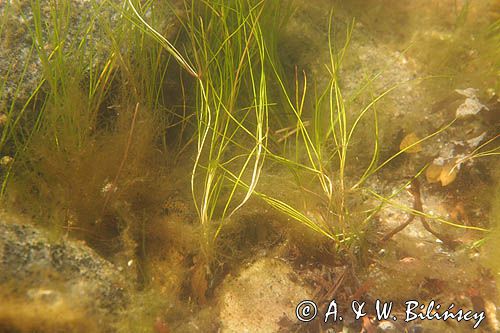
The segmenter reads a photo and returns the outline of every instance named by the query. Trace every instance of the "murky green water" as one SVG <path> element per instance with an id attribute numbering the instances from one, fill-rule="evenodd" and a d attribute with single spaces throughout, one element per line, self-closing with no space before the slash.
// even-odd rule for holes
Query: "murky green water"
<path id="1" fill-rule="evenodd" d="M 499 163 L 499 122 L 500 8 L 496 1 L 275 1 L 74 1 L 61 2 L 0 1 L 0 127 L 0 161 L 2 209 L 0 245 L 0 332 L 14 332 L 354 332 L 470 332 L 474 324 L 486 333 L 500 330 L 497 318 Z M 317 318 L 306 323 L 299 320 L 298 303 L 307 299 L 317 304 Z M 389 318 L 377 318 L 376 300 L 395 303 Z M 421 320 L 408 320 L 410 299 L 423 304 Z M 438 317 L 453 303 L 455 317 L 445 321 Z M 356 318 L 352 306 L 366 301 L 362 318 Z M 325 314 L 335 303 L 343 320 Z M 432 300 L 442 305 L 442 310 L 429 308 Z M 460 308 L 468 319 L 456 320 Z"/>

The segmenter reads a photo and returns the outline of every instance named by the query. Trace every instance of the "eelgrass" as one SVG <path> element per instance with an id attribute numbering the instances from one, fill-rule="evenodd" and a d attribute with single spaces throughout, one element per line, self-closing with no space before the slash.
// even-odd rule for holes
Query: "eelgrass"
<path id="1" fill-rule="evenodd" d="M 22 88 L 29 64 L 29 60 L 32 59 L 32 55 L 33 47 L 31 51 L 23 68 L 21 77 L 17 78 L 15 92 L 10 98 L 9 104 L 2 105 L 1 115 L 5 119 L 1 125 L 2 134 L 0 140 L 0 151 L 3 158 L 7 158 L 9 162 L 3 164 L 2 183 L 0 193 L 0 198 L 4 197 L 7 185 L 10 178 L 11 172 L 18 155 L 26 145 L 26 141 L 30 139 L 31 133 L 25 133 L 19 129 L 29 105 L 36 96 L 44 82 L 42 78 L 28 98 L 24 101 L 19 101 L 19 93 Z M 7 80 L 11 80 L 10 73 L 11 66 L 2 81 L 0 89 L 0 99 L 7 100 L 6 91 Z M 19 102 L 23 104 L 18 111 L 16 106 Z M 20 134 L 25 137 L 19 137 Z"/>
<path id="2" fill-rule="evenodd" d="M 375 96 L 364 106 L 356 112 L 352 109 L 352 102 L 369 84 L 364 85 L 348 99 L 343 94 L 340 82 L 341 67 L 347 51 L 353 28 L 353 23 L 347 29 L 345 42 L 338 48 L 330 33 L 329 38 L 330 63 L 327 68 L 330 80 L 326 90 L 315 100 L 313 108 L 313 123 L 312 127 L 304 117 L 308 82 L 304 72 L 302 85 L 298 81 L 298 75 L 295 76 L 296 86 L 294 97 L 287 91 L 286 84 L 276 71 L 276 77 L 296 121 L 296 128 L 292 131 L 295 135 L 295 146 L 297 151 L 295 160 L 274 155 L 270 155 L 292 170 L 313 176 L 323 193 L 315 191 L 316 187 L 306 188 L 299 184 L 304 190 L 321 198 L 324 204 L 324 214 L 322 220 L 312 219 L 306 214 L 300 212 L 290 204 L 259 192 L 255 193 L 273 207 L 315 231 L 336 241 L 337 245 L 347 246 L 353 241 L 360 238 L 367 224 L 384 205 L 389 204 L 406 212 L 454 227 L 484 231 L 486 230 L 482 228 L 462 225 L 434 215 L 399 205 L 391 199 L 406 188 L 408 182 L 388 196 L 380 195 L 365 185 L 366 181 L 399 156 L 415 146 L 441 133 L 451 126 L 457 120 L 454 119 L 436 131 L 413 143 L 383 161 L 379 161 L 380 157 L 380 145 L 379 126 L 376 105 L 379 101 L 406 82 L 396 84 Z M 373 150 L 368 163 L 358 175 L 351 173 L 360 167 L 353 167 L 350 157 L 353 143 L 360 134 L 360 124 L 366 121 L 369 114 L 373 120 Z M 371 208 L 361 210 L 348 202 L 348 196 L 360 196 L 364 194 L 381 203 Z M 497 153 L 495 148 L 479 154 L 473 154 L 478 157 Z M 305 151 L 306 162 L 301 162 L 300 148 Z M 367 81 L 374 81 L 380 74 L 376 74 Z M 417 177 L 425 170 L 425 166 L 414 176 Z M 331 18 L 329 28 L 332 32 Z M 302 91 L 298 90 L 301 85 Z"/>
<path id="3" fill-rule="evenodd" d="M 462 163 L 473 160 L 478 158 L 489 157 L 497 155 L 500 155 L 500 144 L 498 143 L 500 136 L 500 134 L 496 134 L 493 138 L 489 139 L 480 145 L 471 152 L 462 158 L 458 159 L 455 163 L 454 167 L 449 171 L 452 172 L 456 168 L 458 168 Z M 483 148 L 488 147 L 488 150 Z"/>
<path id="4" fill-rule="evenodd" d="M 41 78 L 29 96 L 23 96 L 23 91 L 28 84 L 30 63 L 34 61 L 36 53 L 36 44 L 33 42 L 29 50 L 28 54 L 24 56 L 24 60 L 21 71 L 15 72 L 20 63 L 17 61 L 10 62 L 0 82 L 0 115 L 2 119 L 1 123 L 0 152 L 4 162 L 2 166 L 2 184 L 0 194 L 0 198 L 4 197 L 5 192 L 16 158 L 23 146 L 23 141 L 26 139 L 19 136 L 30 134 L 21 131 L 21 125 L 23 121 L 30 104 L 37 94 L 45 80 Z M 11 15 L 15 15 L 12 3 L 8 2 L 4 4 L 0 21 L 0 36 L 2 39 L 2 47 L 9 47 L 13 42 L 10 33 L 10 29 L 15 29 L 9 20 Z"/>
<path id="5" fill-rule="evenodd" d="M 260 178 L 266 154 L 268 135 L 268 119 L 267 56 L 270 52 L 266 47 L 262 24 L 263 18 L 272 12 L 265 9 L 266 5 L 265 1 L 198 1 L 186 2 L 186 12 L 191 13 L 183 25 L 191 45 L 192 61 L 187 60 L 174 46 L 142 18 L 140 12 L 128 1 L 143 28 L 168 51 L 185 70 L 196 79 L 196 152 L 191 177 L 191 189 L 195 205 L 203 231 L 203 250 L 207 252 L 212 248 L 212 243 L 217 237 L 224 223 L 247 202 L 255 189 Z M 234 175 L 234 179 L 229 180 L 228 174 Z"/>
<path id="6" fill-rule="evenodd" d="M 330 52 L 330 63 L 328 69 L 331 78 L 326 90 L 317 100 L 314 107 L 314 125 L 312 131 L 306 124 L 303 117 L 308 83 L 304 74 L 303 90 L 300 94 L 298 89 L 299 83 L 296 75 L 296 84 L 295 99 L 288 94 L 284 81 L 277 74 L 277 79 L 296 118 L 295 146 L 305 148 L 307 164 L 300 165 L 299 161 L 292 162 L 281 159 L 284 163 L 311 173 L 317 179 L 325 199 L 327 212 L 334 212 L 330 216 L 337 221 L 330 220 L 315 222 L 303 214 L 299 215 L 294 213 L 295 209 L 284 203 L 261 196 L 273 206 L 290 215 L 294 215 L 298 221 L 340 243 L 350 238 L 349 231 L 346 220 L 350 212 L 346 204 L 346 195 L 348 190 L 346 182 L 347 155 L 354 132 L 359 122 L 375 103 L 394 88 L 388 90 L 376 98 L 366 107 L 359 114 L 352 124 L 348 124 L 347 107 L 339 83 L 339 70 L 350 40 L 353 26 L 348 27 L 345 44 L 338 50 L 334 50 L 331 38 L 329 38 Z M 323 117 L 324 103 L 326 101 L 328 113 L 327 117 Z M 376 145 L 376 150 L 369 168 L 373 166 L 378 153 Z M 338 174 L 338 178 L 334 180 L 334 169 Z M 321 121 L 326 118 L 326 128 Z M 338 167 L 332 166 L 335 161 Z"/>
<path id="7" fill-rule="evenodd" d="M 117 28 L 103 23 L 103 30 L 111 45 L 110 51 L 104 61 L 86 57 L 87 34 L 99 19 L 95 13 L 88 24 L 79 28 L 82 38 L 70 43 L 67 37 L 70 7 L 66 4 L 54 5 L 50 24 L 54 32 L 48 35 L 40 14 L 40 1 L 33 1 L 35 25 L 33 29 L 34 49 L 41 60 L 44 76 L 33 96 L 43 87 L 45 95 L 41 106 L 34 117 L 33 126 L 11 136 L 19 120 L 9 121 L 2 134 L 2 146 L 9 140 L 17 140 L 19 147 L 29 147 L 31 137 L 35 134 L 47 140 L 48 151 L 65 152 L 83 151 L 96 139 L 104 101 L 110 102 L 110 90 L 117 81 L 125 82 L 132 93 L 120 101 L 136 107 L 128 110 L 124 118 L 125 146 L 115 174 L 110 175 L 111 185 L 117 186 L 126 161 L 140 106 L 166 118 L 166 123 L 185 122 L 188 116 L 169 113 L 162 105 L 163 86 L 170 57 L 195 79 L 196 90 L 195 133 L 196 148 L 191 177 L 191 192 L 203 231 L 203 248 L 208 252 L 226 222 L 255 194 L 273 207 L 306 226 L 340 244 L 357 238 L 356 233 L 382 206 L 363 211 L 366 217 L 359 220 L 347 198 L 355 191 L 364 191 L 384 204 L 394 204 L 389 197 L 384 197 L 364 187 L 366 180 L 408 149 L 444 131 L 452 122 L 381 162 L 379 128 L 376 104 L 403 83 L 395 85 L 376 95 L 356 113 L 352 109 L 352 100 L 370 84 L 361 87 L 350 99 L 345 97 L 340 82 L 342 64 L 347 52 L 354 24 L 348 26 L 344 43 L 339 47 L 329 34 L 330 61 L 325 72 L 330 78 L 328 86 L 313 104 L 313 121 L 305 120 L 306 98 L 309 84 L 304 73 L 301 91 L 298 74 L 295 78 L 295 96 L 288 91 L 286 81 L 274 56 L 276 40 L 275 32 L 266 25 L 270 24 L 276 4 L 264 1 L 239 0 L 235 1 L 186 1 L 187 20 L 182 22 L 189 46 L 182 51 L 155 29 L 154 15 L 145 19 L 144 12 L 153 8 L 151 1 L 124 0 L 122 8 L 114 7 L 125 19 Z M 256 190 L 264 169 L 264 161 L 270 157 L 290 169 L 313 176 L 321 193 L 313 186 L 306 191 L 322 198 L 326 208 L 326 219 L 316 220 L 291 204 Z M 268 147 L 270 110 L 269 82 L 277 82 L 292 113 L 295 124 L 290 136 L 295 135 L 296 159 L 272 153 Z M 373 121 L 373 150 L 368 163 L 358 175 L 347 175 L 354 169 L 350 163 L 351 149 L 358 136 L 361 125 L 370 116 Z M 477 152 L 476 157 L 497 154 L 496 150 Z M 303 163 L 299 149 L 304 149 L 306 159 Z M 105 198 L 105 207 L 113 194 L 110 191 Z M 23 118 L 24 107 L 17 117 Z M 102 5 L 96 4 L 96 14 Z M 373 81 L 379 75 L 375 75 L 367 81 Z M 122 45 L 134 45 L 128 49 Z M 87 82 L 83 90 L 81 82 Z M 167 139 L 163 137 L 165 147 Z"/>
<path id="8" fill-rule="evenodd" d="M 225 220 L 229 218 L 247 202 L 259 181 L 266 153 L 268 120 L 268 110 L 265 47 L 259 19 L 264 9 L 264 2 L 253 3 L 249 1 L 223 1 L 209 4 L 204 3 L 191 13 L 205 12 L 203 16 L 192 15 L 188 28 L 197 65 L 202 74 L 197 87 L 197 127 L 198 131 L 197 150 L 191 181 L 193 197 L 205 235 L 206 249 L 210 249 L 210 242 L 217 237 Z M 233 173 L 236 177 L 234 182 L 227 182 L 227 170 Z M 241 184 L 246 178 L 249 185 L 243 193 Z M 208 234 L 213 228 L 209 225 L 216 221 L 218 225 L 213 234 Z M 197 7 L 193 1 L 193 8 Z"/>

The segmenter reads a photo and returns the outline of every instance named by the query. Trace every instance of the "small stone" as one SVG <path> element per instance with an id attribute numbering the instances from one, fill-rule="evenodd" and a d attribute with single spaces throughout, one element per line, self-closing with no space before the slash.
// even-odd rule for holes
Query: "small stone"
<path id="1" fill-rule="evenodd" d="M 397 331 L 396 326 L 392 323 L 388 321 L 382 321 L 378 324 L 377 331 L 378 332 L 395 332 Z"/>

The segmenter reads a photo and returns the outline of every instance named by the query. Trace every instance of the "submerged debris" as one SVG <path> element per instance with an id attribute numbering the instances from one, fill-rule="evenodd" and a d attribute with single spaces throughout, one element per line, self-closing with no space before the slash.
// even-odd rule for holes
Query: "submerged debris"
<path id="1" fill-rule="evenodd" d="M 461 95 L 465 96 L 467 100 L 457 108 L 456 113 L 456 118 L 461 118 L 472 115 L 476 115 L 478 113 L 482 110 L 490 110 L 486 106 L 482 104 L 476 96 L 478 89 L 468 88 L 464 90 L 456 89 L 455 91 Z"/>
<path id="2" fill-rule="evenodd" d="M 417 142 L 421 139 L 415 134 L 417 133 L 412 132 L 404 137 L 400 144 L 400 150 L 405 150 L 405 152 L 410 154 L 417 153 L 421 151 L 422 151 L 422 147 L 420 143 Z"/>
<path id="3" fill-rule="evenodd" d="M 456 179 L 460 166 L 459 164 L 455 164 L 453 160 L 445 163 L 441 158 L 436 158 L 433 162 L 426 170 L 426 178 L 429 183 L 441 182 L 441 186 L 446 186 L 452 183 Z"/>

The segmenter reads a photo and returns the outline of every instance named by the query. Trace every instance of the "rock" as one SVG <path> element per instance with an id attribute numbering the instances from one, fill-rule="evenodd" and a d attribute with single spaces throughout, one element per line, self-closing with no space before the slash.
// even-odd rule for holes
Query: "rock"
<path id="1" fill-rule="evenodd" d="M 50 45 L 54 38 L 52 24 L 53 20 L 51 16 L 54 12 L 55 3 L 42 1 L 39 8 L 34 7 L 37 2 L 26 0 L 0 2 L 0 16 L 6 24 L 0 35 L 2 40 L 0 50 L 0 76 L 6 84 L 2 92 L 2 99 L 6 104 L 1 107 L 10 106 L 10 102 L 16 102 L 22 105 L 35 90 L 42 79 L 43 71 L 42 61 L 36 51 L 37 46 L 49 54 L 56 45 Z M 90 52 L 98 62 L 103 60 L 109 44 L 105 42 L 106 48 L 102 47 L 98 51 L 95 47 L 98 41 L 103 42 L 103 32 L 98 30 L 99 24 L 88 30 L 84 27 L 95 20 L 99 15 L 106 18 L 111 26 L 116 25 L 118 16 L 109 5 L 97 14 L 92 1 L 78 0 L 71 0 L 58 7 L 59 24 L 61 45 L 65 48 L 74 43 L 79 43 L 81 39 L 86 45 L 90 39 L 91 47 L 81 48 L 87 53 L 86 58 L 90 61 Z M 41 22 L 42 28 L 39 38 L 34 38 L 36 21 Z M 63 13 L 63 8 L 68 11 Z M 23 73 L 26 66 L 27 72 Z M 86 35 L 81 33 L 86 31 Z M 64 23 L 67 18 L 68 22 Z"/>
<path id="2" fill-rule="evenodd" d="M 226 333 L 235 332 L 278 332 L 280 328 L 279 322 L 285 318 L 296 323 L 295 308 L 302 300 L 311 299 L 312 291 L 302 284 L 298 276 L 288 264 L 277 259 L 263 258 L 242 269 L 238 276 L 233 278 L 229 277 L 223 283 L 219 297 L 221 331 Z"/>
<path id="3" fill-rule="evenodd" d="M 0 110 L 4 109 L 8 110 L 13 102 L 18 107 L 23 105 L 41 82 L 46 69 L 37 51 L 37 47 L 48 56 L 53 52 L 62 50 L 65 60 L 76 62 L 84 65 L 103 66 L 113 51 L 110 45 L 122 38 L 121 34 L 126 33 L 131 27 L 131 23 L 124 18 L 120 10 L 124 3 L 119 0 L 105 1 L 73 0 L 60 2 L 20 0 L 0 1 L 0 17 L 2 21 L 2 28 L 0 32 L 0 87 L 5 83 L 0 92 Z M 179 25 L 174 14 L 170 9 L 180 10 L 183 1 L 176 0 L 171 3 L 172 7 L 159 9 L 157 16 L 162 15 L 159 26 L 154 26 L 162 32 L 167 32 L 167 38 L 172 37 Z M 35 39 L 36 24 L 39 20 L 41 27 L 39 34 Z M 145 15 L 146 20 L 150 21 L 151 11 L 149 10 Z M 52 70 L 62 70 L 54 64 Z M 110 38 L 110 32 L 116 33 L 113 37 L 115 41 Z M 54 27 L 55 18 L 53 16 L 57 17 L 57 28 Z"/>
<path id="4" fill-rule="evenodd" d="M 388 321 L 381 321 L 380 323 L 379 321 L 377 328 L 377 332 L 397 332 L 398 330 L 395 324 Z"/>
<path id="5" fill-rule="evenodd" d="M 24 331 L 34 328 L 43 332 L 58 329 L 73 329 L 76 325 L 92 331 L 92 326 L 83 325 L 83 320 L 98 323 L 101 331 L 109 325 L 109 316 L 115 315 L 126 307 L 128 300 L 127 284 L 117 268 L 102 258 L 80 241 L 64 240 L 53 243 L 45 233 L 37 230 L 33 226 L 8 223 L 0 221 L 0 291 L 0 304 L 5 305 L 0 307 L 0 328 L 7 324 L 8 329 Z M 29 317 L 32 312 L 33 320 L 44 317 L 51 325 L 36 323 L 35 326 L 26 328 L 22 313 Z M 8 312 L 9 305 L 14 303 L 18 308 L 18 318 L 12 318 Z M 60 314 L 54 317 L 54 313 Z"/>
<path id="6" fill-rule="evenodd" d="M 488 107 L 487 107 L 480 102 L 476 95 L 478 93 L 478 89 L 468 88 L 463 90 L 458 89 L 454 90 L 461 95 L 466 97 L 465 101 L 459 106 L 456 112 L 456 117 L 459 118 L 466 117 L 470 115 L 475 115 L 484 109 L 489 111 Z"/>

